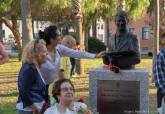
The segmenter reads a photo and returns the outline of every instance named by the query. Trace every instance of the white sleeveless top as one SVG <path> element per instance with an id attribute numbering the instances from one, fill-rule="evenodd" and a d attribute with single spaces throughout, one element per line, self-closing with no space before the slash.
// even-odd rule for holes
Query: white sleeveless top
<path id="1" fill-rule="evenodd" d="M 57 108 L 56 106 L 51 106 L 51 107 L 47 109 L 44 113 L 45 114 L 76 114 L 76 113 L 71 111 L 68 109 L 67 108 L 65 113 L 60 113 Z"/>

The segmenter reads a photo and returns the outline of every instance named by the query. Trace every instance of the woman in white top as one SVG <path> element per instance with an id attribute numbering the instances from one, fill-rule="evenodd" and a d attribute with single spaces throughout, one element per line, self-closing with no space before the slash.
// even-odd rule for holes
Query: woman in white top
<path id="1" fill-rule="evenodd" d="M 57 76 L 59 72 L 60 68 L 60 60 L 62 56 L 67 56 L 75 58 L 95 58 L 102 57 L 104 53 L 105 52 L 101 52 L 97 54 L 94 54 L 86 52 L 82 52 L 75 50 L 72 49 L 65 46 L 61 44 L 61 36 L 59 31 L 57 27 L 55 26 L 50 26 L 46 28 L 45 29 L 42 33 L 42 31 L 39 32 L 39 37 L 44 40 L 45 40 L 48 52 L 48 58 L 46 62 L 47 63 L 42 64 L 41 69 L 41 73 L 45 81 L 47 90 L 47 95 L 48 93 L 49 84 L 53 83 Z"/>
<path id="2" fill-rule="evenodd" d="M 75 98 L 75 89 L 73 85 L 69 79 L 62 79 L 57 81 L 56 81 L 53 86 L 52 94 L 54 98 L 55 98 L 58 103 L 57 105 L 53 106 L 52 106 L 46 110 L 44 114 L 76 114 L 81 111 L 84 111 L 83 114 L 87 114 L 88 110 L 87 112 L 87 106 L 85 104 L 76 102 L 73 102 Z"/>
<path id="3" fill-rule="evenodd" d="M 41 68 L 41 72 L 47 85 L 53 82 L 56 78 L 60 68 L 60 58 L 63 56 L 67 56 L 75 58 L 95 58 L 102 57 L 104 53 L 105 52 L 101 52 L 97 54 L 94 54 L 86 52 L 80 52 L 80 51 L 69 48 L 61 44 L 61 36 L 59 31 L 57 27 L 55 26 L 50 26 L 46 28 L 45 28 L 44 32 L 41 32 L 40 30 L 39 34 L 40 38 L 45 40 L 47 46 L 48 52 L 48 59 L 46 63 L 42 64 Z"/>

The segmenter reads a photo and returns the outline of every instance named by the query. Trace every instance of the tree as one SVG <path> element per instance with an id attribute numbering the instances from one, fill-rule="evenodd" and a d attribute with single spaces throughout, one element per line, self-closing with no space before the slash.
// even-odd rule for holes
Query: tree
<path id="1" fill-rule="evenodd" d="M 78 42 L 80 46 L 80 50 L 83 51 L 84 47 L 84 42 L 83 41 L 84 39 L 82 33 L 82 14 L 81 9 L 80 0 L 72 0 L 71 3 L 72 3 L 72 7 L 70 8 L 72 8 L 72 12 L 76 22 L 77 26 L 77 34 Z M 83 63 L 81 59 L 80 58 L 77 62 L 78 66 L 77 64 L 77 70 L 78 74 L 84 74 L 84 72 Z"/>
<path id="2" fill-rule="evenodd" d="M 160 35 L 165 36 L 165 0 L 159 0 L 160 2 L 160 26 L 161 24 L 160 29 Z"/>
<path id="3" fill-rule="evenodd" d="M 160 22 L 160 26 L 159 24 L 160 32 L 159 30 L 160 37 L 159 41 L 160 45 L 160 47 L 165 47 L 165 0 L 159 0 L 160 8 L 159 6 L 160 16 L 159 20 Z M 154 6 L 155 5 L 152 5 L 152 11 Z"/>
<path id="4" fill-rule="evenodd" d="M 24 47 L 25 45 L 26 44 L 33 39 L 33 36 L 32 23 L 31 13 L 30 0 L 21 0 L 21 13 L 22 27 L 22 34 L 23 40 L 22 38 L 23 42 Z"/>
<path id="5" fill-rule="evenodd" d="M 18 8 L 20 8 L 17 3 L 19 3 L 19 0 L 3 0 L 5 1 L 1 1 L 0 8 L 0 13 L 1 13 L 0 17 L 0 21 L 6 25 L 12 32 L 14 36 L 16 42 L 17 42 L 18 47 L 20 54 L 22 51 L 22 47 L 21 36 L 17 26 L 17 19 L 19 18 L 17 18 L 20 11 L 20 9 Z"/>
<path id="6" fill-rule="evenodd" d="M 156 4 L 154 8 L 154 18 L 155 16 L 154 21 L 154 49 L 153 56 L 154 54 L 153 59 L 153 64 L 155 62 L 156 56 L 159 50 L 159 0 L 155 0 L 154 4 L 155 3 Z"/>
<path id="7" fill-rule="evenodd" d="M 21 56 L 22 50 L 22 40 L 21 35 L 19 29 L 18 31 L 17 20 L 21 19 L 20 18 L 20 14 L 21 10 L 20 5 L 20 0 L 3 0 L 2 2 L 1 0 L 0 9 L 0 21 L 6 25 L 12 32 L 14 36 L 14 38 L 18 46 L 19 51 L 19 55 Z M 32 10 L 35 15 L 36 13 L 36 12 L 40 11 L 45 0 L 38 0 L 36 1 L 35 0 L 31 1 L 32 3 Z M 35 9 L 34 11 L 34 8 L 37 8 L 38 10 Z M 37 4 L 41 3 L 40 4 L 40 5 Z"/>

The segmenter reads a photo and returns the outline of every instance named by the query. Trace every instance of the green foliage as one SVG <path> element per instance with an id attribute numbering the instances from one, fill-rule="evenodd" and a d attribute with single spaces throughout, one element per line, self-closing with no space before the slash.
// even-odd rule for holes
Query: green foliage
<path id="1" fill-rule="evenodd" d="M 82 5 L 82 13 L 84 17 L 84 23 L 86 27 L 89 27 L 96 19 L 100 18 L 100 17 L 104 19 L 104 20 L 111 19 L 113 18 L 117 11 L 117 6 L 119 2 L 119 0 L 101 0 L 103 1 L 97 0 L 83 0 Z M 126 10 L 128 13 L 130 19 L 135 20 L 142 17 L 148 10 L 149 6 L 152 6 L 149 4 L 153 2 L 153 0 L 125 0 L 126 4 Z"/>
<path id="2" fill-rule="evenodd" d="M 151 14 L 153 12 L 154 8 L 154 0 L 149 0 L 150 2 L 150 4 L 147 10 L 147 13 Z"/>
<path id="3" fill-rule="evenodd" d="M 110 19 L 116 14 L 117 8 L 118 0 L 102 0 L 104 1 L 100 3 L 100 8 L 98 8 L 102 10 L 99 10 L 99 14 L 101 18 L 102 17 L 104 19 Z"/>
<path id="4" fill-rule="evenodd" d="M 130 19 L 134 19 L 133 20 L 140 18 L 146 13 L 149 6 L 150 6 L 150 2 L 152 1 L 148 0 L 126 0 L 126 12 L 127 10 L 130 18 Z"/>
<path id="5" fill-rule="evenodd" d="M 115 10 L 117 9 L 113 7 L 117 5 L 113 5 L 116 4 L 116 0 L 113 1 L 115 2 L 112 2 L 112 5 L 110 5 L 111 1 L 109 0 L 102 0 L 100 3 L 100 0 L 85 0 L 83 4 L 82 2 L 82 11 L 84 23 L 85 27 L 87 28 L 92 25 L 92 23 L 98 19 L 98 18 L 102 17 L 104 19 L 111 17 L 112 17 L 112 15 L 114 14 L 114 10 L 113 12 L 114 8 Z"/>
<path id="6" fill-rule="evenodd" d="M 4 106 L 4 104 L 0 106 L 0 113 L 3 114 L 17 114 L 15 106 L 15 104 L 10 104 L 6 105 L 6 103 Z"/>
<path id="7" fill-rule="evenodd" d="M 88 39 L 88 51 L 92 53 L 97 53 L 106 49 L 106 47 L 103 42 L 102 42 L 96 38 L 95 38 L 92 37 Z"/>
<path id="8" fill-rule="evenodd" d="M 12 6 L 11 5 L 13 1 L 14 0 L 1 0 L 0 7 L 0 11 L 1 13 L 8 12 L 11 8 Z"/>
<path id="9" fill-rule="evenodd" d="M 66 24 L 68 20 L 69 23 L 71 21 L 68 19 L 71 17 L 67 15 L 65 18 L 61 18 L 66 14 L 67 11 L 67 14 L 71 15 L 71 0 L 31 0 L 32 15 L 33 17 L 38 16 L 42 14 L 43 15 L 44 13 L 45 18 L 52 21 L 61 21 L 65 20 Z M 106 20 L 107 19 L 112 19 L 112 18 L 116 13 L 117 9 L 117 5 L 119 1 L 120 0 L 81 0 L 81 10 L 85 27 L 89 27 L 95 20 L 101 17 Z M 128 11 L 130 19 L 136 19 L 141 17 L 143 13 L 144 12 L 145 12 L 150 5 L 150 1 L 152 4 L 153 0 L 126 0 L 126 11 Z M 2 0 L 0 6 L 0 12 L 1 14 L 8 13 L 16 16 L 20 16 L 20 0 Z M 41 20 L 43 19 L 40 16 Z"/>
<path id="10" fill-rule="evenodd" d="M 2 2 L 1 0 L 0 9 L 0 13 L 5 15 L 6 14 L 11 15 L 16 17 L 16 16 L 20 15 L 20 0 L 3 0 Z"/>
<path id="11" fill-rule="evenodd" d="M 32 17 L 35 17 L 36 15 L 39 16 L 37 15 L 43 11 L 41 10 L 45 7 L 44 6 L 46 0 L 31 0 L 30 3 L 31 3 L 31 7 Z"/>
<path id="12" fill-rule="evenodd" d="M 40 10 L 41 12 L 39 13 L 45 16 L 41 18 L 44 18 L 44 20 L 48 20 L 50 21 L 57 22 L 69 20 L 71 12 L 71 1 L 69 0 L 41 0 L 42 2 L 42 7 L 41 5 Z"/>
<path id="13" fill-rule="evenodd" d="M 81 6 L 81 10 L 83 15 L 88 15 L 90 13 L 95 13 L 96 9 L 98 8 L 100 4 L 99 0 L 82 0 Z"/>
<path id="14" fill-rule="evenodd" d="M 57 7 L 57 6 L 62 9 L 63 9 L 70 6 L 70 0 L 46 0 L 45 5 L 45 7 L 49 8 L 52 7 Z"/>

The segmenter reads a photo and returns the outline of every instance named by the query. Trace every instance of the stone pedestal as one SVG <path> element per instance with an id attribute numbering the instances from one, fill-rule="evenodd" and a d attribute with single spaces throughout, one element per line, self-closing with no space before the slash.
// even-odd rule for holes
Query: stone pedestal
<path id="1" fill-rule="evenodd" d="M 90 72 L 89 87 L 89 101 L 90 107 L 92 110 L 96 109 L 99 113 L 100 114 L 149 114 L 149 107 L 148 103 L 149 99 L 148 92 L 148 79 L 149 73 L 147 69 L 139 68 L 128 70 L 121 70 L 120 73 L 116 74 L 113 72 L 104 68 L 100 67 L 101 68 L 96 68 L 91 70 Z"/>

